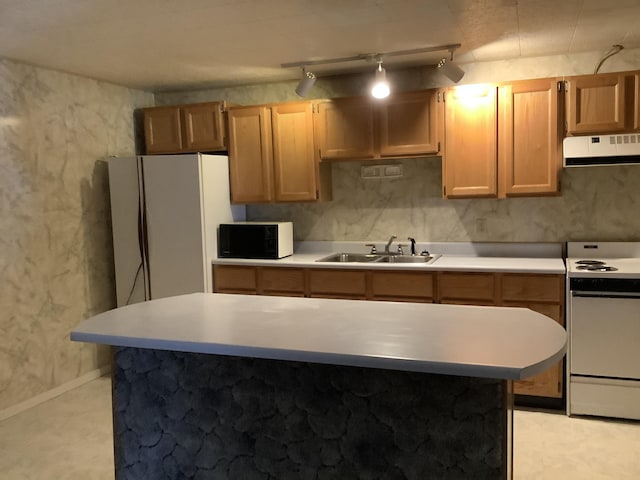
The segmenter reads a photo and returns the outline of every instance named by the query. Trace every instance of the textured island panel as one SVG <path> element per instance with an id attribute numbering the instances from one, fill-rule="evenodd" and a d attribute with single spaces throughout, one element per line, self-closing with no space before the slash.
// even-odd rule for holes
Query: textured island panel
<path id="1" fill-rule="evenodd" d="M 397 371 L 131 348 L 117 348 L 115 356 L 114 391 L 114 432 L 117 479 L 159 479 L 170 478 L 267 480 L 308 479 L 493 479 L 506 478 L 511 437 L 507 422 L 507 381 Z"/>

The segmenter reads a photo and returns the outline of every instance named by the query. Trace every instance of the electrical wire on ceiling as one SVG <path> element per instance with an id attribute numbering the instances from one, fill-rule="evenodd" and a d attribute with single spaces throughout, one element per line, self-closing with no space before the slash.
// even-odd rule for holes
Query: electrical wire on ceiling
<path id="1" fill-rule="evenodd" d="M 613 45 L 611 49 L 607 52 L 599 62 L 595 68 L 593 74 L 597 74 L 603 63 L 610 57 L 620 52 L 624 47 L 621 45 Z"/>

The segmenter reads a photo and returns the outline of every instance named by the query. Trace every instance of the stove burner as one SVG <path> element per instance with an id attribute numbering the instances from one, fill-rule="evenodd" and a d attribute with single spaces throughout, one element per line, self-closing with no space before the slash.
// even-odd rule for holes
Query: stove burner
<path id="1" fill-rule="evenodd" d="M 578 265 L 605 265 L 605 262 L 597 260 L 580 260 L 575 262 Z"/>
<path id="2" fill-rule="evenodd" d="M 615 271 L 619 270 L 615 267 L 597 264 L 591 264 L 589 265 L 581 265 L 577 267 L 577 270 L 582 270 L 600 272 L 608 272 Z"/>

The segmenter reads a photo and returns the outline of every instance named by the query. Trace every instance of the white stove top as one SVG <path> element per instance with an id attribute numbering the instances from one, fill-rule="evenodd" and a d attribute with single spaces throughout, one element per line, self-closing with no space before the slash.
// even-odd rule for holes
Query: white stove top
<path id="1" fill-rule="evenodd" d="M 569 277 L 575 278 L 584 277 L 635 278 L 640 278 L 640 242 L 567 242 L 567 270 Z M 602 262 L 601 264 L 587 265 L 592 262 Z"/>

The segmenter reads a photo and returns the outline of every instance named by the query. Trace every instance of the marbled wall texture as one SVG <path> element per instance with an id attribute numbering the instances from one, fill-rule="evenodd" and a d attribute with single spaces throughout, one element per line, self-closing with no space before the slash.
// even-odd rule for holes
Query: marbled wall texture
<path id="1" fill-rule="evenodd" d="M 83 78 L 0 59 L 0 411 L 71 380 L 105 363 L 104 351 L 94 345 L 69 342 L 69 332 L 81 320 L 114 306 L 113 268 L 106 165 L 99 161 L 108 155 L 134 154 L 133 108 L 152 105 L 153 95 Z"/>
<path id="2" fill-rule="evenodd" d="M 116 477 L 121 480 L 156 479 L 331 480 L 507 479 L 508 446 L 512 443 L 508 420 L 506 382 L 499 380 L 350 367 L 118 347 L 116 353 L 114 395 L 114 428 Z"/>
<path id="3" fill-rule="evenodd" d="M 150 94 L 0 59 L 0 411 L 79 376 L 102 363 L 95 346 L 69 343 L 68 331 L 82 319 L 113 306 L 113 279 L 105 165 L 97 161 L 108 156 L 134 153 L 132 109 L 154 104 Z M 562 176 L 563 192 L 561 197 L 499 200 L 442 200 L 440 195 L 441 162 L 438 158 L 403 161 L 405 177 L 386 180 L 360 180 L 359 162 L 334 165 L 334 201 L 322 204 L 250 206 L 250 219 L 292 219 L 295 223 L 296 238 L 303 240 L 381 240 L 392 234 L 413 236 L 422 241 L 563 241 L 573 239 L 640 240 L 640 167 L 633 166 L 566 170 Z M 467 73 L 462 83 L 468 83 L 590 73 L 604 52 L 586 54 L 463 65 Z M 221 99 L 242 104 L 295 100 L 295 82 L 159 94 L 157 104 L 185 103 Z M 360 77 L 320 78 L 310 95 L 320 97 L 366 94 Z M 390 77 L 403 91 L 449 85 L 427 68 L 409 72 L 388 72 Z M 605 63 L 601 72 L 640 69 L 640 50 L 625 50 Z"/>
<path id="4" fill-rule="evenodd" d="M 393 179 L 360 179 L 360 161 L 333 165 L 333 201 L 319 204 L 292 204 L 249 206 L 248 215 L 253 220 L 293 220 L 297 240 L 385 240 L 393 233 L 400 238 L 414 237 L 421 241 L 445 242 L 450 241 L 562 242 L 570 240 L 640 240 L 640 216 L 635 213 L 640 206 L 640 166 L 626 166 L 565 169 L 562 174 L 562 195 L 558 197 L 507 199 L 442 200 L 441 195 L 441 158 L 403 160 L 404 177 Z M 462 65 L 467 72 L 461 83 L 471 83 L 583 74 L 591 73 L 604 52 Z M 295 82 L 161 94 L 157 96 L 158 103 L 167 104 L 223 99 L 242 104 L 251 104 L 295 100 Z M 310 98 L 330 97 L 365 94 L 363 78 L 355 77 L 319 79 L 310 94 Z M 388 73 L 392 82 L 400 91 L 451 85 L 430 69 Z M 599 72 L 635 70 L 640 69 L 640 50 L 626 50 L 605 62 Z"/>

